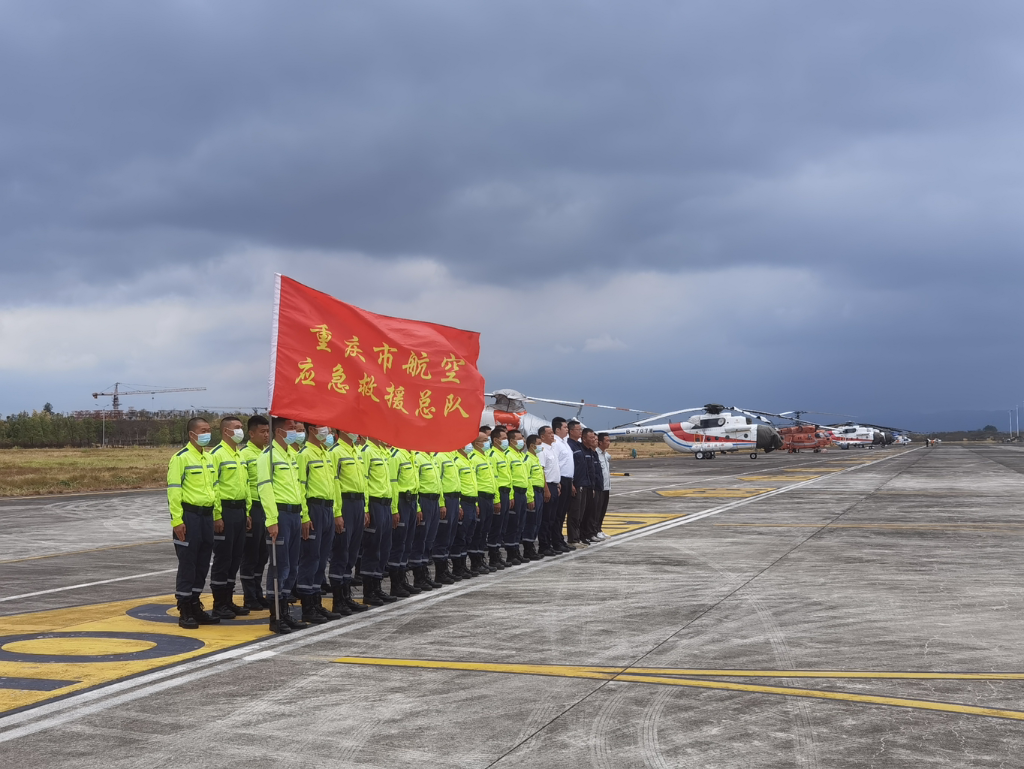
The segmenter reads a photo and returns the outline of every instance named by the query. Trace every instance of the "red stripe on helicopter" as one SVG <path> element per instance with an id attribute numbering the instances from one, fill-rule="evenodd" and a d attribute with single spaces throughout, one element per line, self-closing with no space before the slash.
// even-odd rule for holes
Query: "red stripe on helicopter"
<path id="1" fill-rule="evenodd" d="M 676 437 L 684 441 L 694 443 L 755 443 L 754 439 L 744 439 L 707 435 L 692 433 L 688 432 L 682 428 L 681 423 L 669 423 L 670 432 Z"/>

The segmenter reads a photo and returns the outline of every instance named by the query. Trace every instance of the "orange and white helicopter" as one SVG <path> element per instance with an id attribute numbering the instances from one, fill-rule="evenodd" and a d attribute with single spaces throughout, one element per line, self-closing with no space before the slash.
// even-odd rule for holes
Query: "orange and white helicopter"
<path id="1" fill-rule="evenodd" d="M 573 401 L 532 397 L 511 389 L 502 389 L 485 393 L 485 397 L 494 398 L 493 404 L 485 408 L 481 417 L 481 425 L 500 425 L 521 430 L 526 435 L 538 433 L 540 427 L 551 425 L 551 420 L 528 412 L 525 404 L 536 403 L 547 403 L 577 408 L 575 417 L 577 421 L 584 407 L 615 410 L 636 413 L 655 413 L 641 410 L 587 403 L 583 401 Z"/>
<path id="2" fill-rule="evenodd" d="M 882 447 L 893 444 L 895 440 L 893 434 L 894 428 L 848 422 L 844 424 L 827 426 L 827 430 L 831 431 L 833 443 L 846 451 L 851 448 L 866 448 L 875 446 Z"/>
<path id="3" fill-rule="evenodd" d="M 719 452 L 730 453 L 749 451 L 750 459 L 757 459 L 759 450 L 767 453 L 782 448 L 783 440 L 778 431 L 763 413 L 715 404 L 708 404 L 702 407 L 687 408 L 666 413 L 606 431 L 612 436 L 643 435 L 660 435 L 666 444 L 681 453 L 693 453 L 696 459 L 713 459 Z M 684 421 L 650 424 L 668 417 L 696 411 Z"/>

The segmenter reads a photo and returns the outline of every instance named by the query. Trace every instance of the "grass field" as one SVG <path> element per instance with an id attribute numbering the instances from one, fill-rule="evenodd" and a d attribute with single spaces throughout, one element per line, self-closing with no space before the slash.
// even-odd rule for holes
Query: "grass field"
<path id="1" fill-rule="evenodd" d="M 176 449 L 172 447 L 154 448 L 62 449 L 0 449 L 0 497 L 21 496 L 129 489 L 160 488 L 165 485 L 168 461 Z"/>

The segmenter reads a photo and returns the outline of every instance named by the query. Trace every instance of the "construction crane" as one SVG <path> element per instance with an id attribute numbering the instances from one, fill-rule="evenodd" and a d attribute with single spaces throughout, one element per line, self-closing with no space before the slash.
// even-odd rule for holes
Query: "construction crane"
<path id="1" fill-rule="evenodd" d="M 113 396 L 112 409 L 114 412 L 120 411 L 120 397 L 123 396 L 149 394 L 172 393 L 183 392 L 206 391 L 206 387 L 163 388 L 124 390 L 120 389 L 123 383 L 116 383 L 106 392 L 97 392 L 91 393 L 95 400 L 102 396 Z M 144 385 L 127 385 L 131 387 L 147 387 Z"/>

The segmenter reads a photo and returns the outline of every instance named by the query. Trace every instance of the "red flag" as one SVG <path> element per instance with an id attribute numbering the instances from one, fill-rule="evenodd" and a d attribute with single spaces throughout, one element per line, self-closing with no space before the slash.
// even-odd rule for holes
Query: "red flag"
<path id="1" fill-rule="evenodd" d="M 477 369 L 479 334 L 436 324 L 378 315 L 353 306 L 278 274 L 276 282 L 270 382 L 270 413 L 365 435 L 411 450 L 447 451 L 462 447 L 476 438 L 484 405 L 484 379 Z"/>

